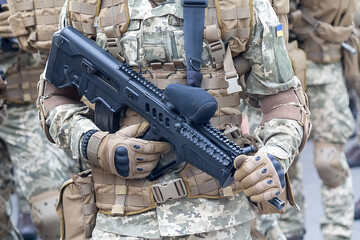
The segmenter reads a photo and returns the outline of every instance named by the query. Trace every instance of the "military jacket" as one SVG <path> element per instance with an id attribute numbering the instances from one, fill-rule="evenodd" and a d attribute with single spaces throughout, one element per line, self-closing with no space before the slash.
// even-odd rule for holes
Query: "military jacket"
<path id="1" fill-rule="evenodd" d="M 249 202 L 243 193 L 231 197 L 214 200 L 202 198 L 192 199 L 184 198 L 159 204 L 156 209 L 140 214 L 122 217 L 109 217 L 99 213 L 96 228 L 123 235 L 148 238 L 157 238 L 161 236 L 176 236 L 214 231 L 238 225 L 251 220 L 253 216 Z M 255 101 L 264 96 L 273 94 L 300 86 L 300 81 L 294 76 L 283 38 L 277 34 L 278 19 L 268 0 L 254 0 L 254 17 L 252 34 L 248 50 L 243 54 L 253 68 L 247 76 L 247 84 L 246 93 Z M 150 44 L 158 44 L 168 48 L 161 57 L 169 59 L 176 49 L 176 55 L 184 56 L 184 52 L 182 39 L 183 31 L 182 25 L 172 26 L 170 33 L 168 23 L 163 16 L 167 11 L 178 18 L 182 18 L 181 0 L 169 1 L 153 9 L 147 0 L 130 0 L 128 5 L 130 17 L 130 23 L 127 31 L 123 35 L 123 52 L 129 63 L 134 65 L 133 59 L 146 66 L 150 60 L 160 55 L 152 54 L 151 48 L 143 48 L 145 40 Z M 98 129 L 90 118 L 93 111 L 83 105 L 69 104 L 59 106 L 51 110 L 47 119 L 50 135 L 59 147 L 71 150 L 75 159 L 80 157 L 79 142 L 83 134 L 92 129 Z M 284 169 L 287 170 L 298 150 L 303 134 L 302 128 L 295 120 L 274 119 L 255 130 L 261 145 L 260 151 L 265 151 L 274 155 L 279 159 Z M 106 49 L 106 37 L 98 27 L 96 42 L 102 47 Z M 203 66 L 211 68 L 209 61 L 207 46 L 204 40 Z M 177 177 L 179 172 L 174 171 L 161 177 L 158 182 Z M 65 9 L 61 17 L 61 26 L 66 26 L 68 22 Z M 148 34 L 146 30 L 150 30 L 153 36 L 141 38 Z M 163 44 L 155 41 L 159 36 Z"/>

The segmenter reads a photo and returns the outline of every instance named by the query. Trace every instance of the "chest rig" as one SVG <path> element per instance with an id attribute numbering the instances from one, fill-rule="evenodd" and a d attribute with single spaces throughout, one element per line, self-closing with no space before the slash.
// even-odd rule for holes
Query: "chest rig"
<path id="1" fill-rule="evenodd" d="M 10 14 L 8 21 L 14 36 L 21 50 L 17 54 L 17 59 L 15 64 L 6 70 L 6 77 L 8 84 L 8 90 L 4 98 L 9 102 L 22 103 L 34 103 L 37 97 L 37 91 L 36 87 L 39 80 L 39 76 L 43 72 L 48 52 L 49 52 L 53 33 L 58 30 L 60 12 L 65 0 L 8 0 Z M 41 53 L 35 57 L 28 53 L 37 53 Z"/>
<path id="2" fill-rule="evenodd" d="M 97 39 L 99 29 L 107 38 L 106 47 L 111 54 L 129 65 L 162 90 L 170 83 L 178 83 L 187 84 L 186 75 L 186 61 L 184 41 L 184 25 L 182 4 L 180 0 L 171 1 L 125 0 L 68 0 L 68 13 L 70 24 L 92 39 Z M 204 38 L 202 44 L 202 66 L 200 71 L 203 78 L 201 86 L 217 99 L 218 109 L 211 121 L 212 125 L 222 130 L 229 130 L 229 136 L 236 138 L 240 133 L 238 129 L 241 123 L 241 114 L 238 107 L 240 100 L 239 93 L 228 94 L 227 90 L 228 84 L 225 80 L 224 62 L 226 51 L 224 42 L 228 45 L 228 56 L 237 55 L 246 50 L 251 32 L 253 9 L 252 1 L 247 0 L 241 1 L 231 0 L 227 1 L 211 0 L 205 10 L 204 27 Z M 242 190 L 235 183 L 224 189 L 220 188 L 219 183 L 215 179 L 191 165 L 187 165 L 179 174 L 168 174 L 161 179 L 166 182 L 156 183 L 145 179 L 135 180 L 126 180 L 95 166 L 92 167 L 97 206 L 101 212 L 112 215 L 130 215 L 140 213 L 155 208 L 158 203 L 164 202 L 168 199 L 174 199 L 186 196 L 190 198 L 219 198 L 233 195 Z M 142 117 L 129 108 L 125 117 L 120 120 L 120 128 L 145 121 Z M 174 157 L 170 154 L 163 159 Z M 153 8 L 154 1 L 157 6 Z"/>
<path id="3" fill-rule="evenodd" d="M 317 62 L 329 63 L 341 61 L 341 44 L 349 38 L 354 27 L 353 20 L 355 9 L 355 0 L 335 1 L 322 1 L 318 0 L 314 1 L 306 0 L 302 0 L 299 5 L 298 9 L 290 14 L 293 21 L 293 26 L 292 30 L 302 41 L 301 48 L 305 50 L 308 59 Z"/>

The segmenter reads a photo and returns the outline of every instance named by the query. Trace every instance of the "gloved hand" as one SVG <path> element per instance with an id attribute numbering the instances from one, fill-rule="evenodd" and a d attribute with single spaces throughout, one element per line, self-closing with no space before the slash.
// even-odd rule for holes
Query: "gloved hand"
<path id="1" fill-rule="evenodd" d="M 234 159 L 234 165 L 236 169 L 237 169 L 234 176 L 235 180 L 240 182 L 241 186 L 244 190 L 245 195 L 250 198 L 251 201 L 256 202 L 261 202 L 270 200 L 280 195 L 285 189 L 285 175 L 282 169 L 280 164 L 273 155 L 263 152 L 257 152 L 254 156 L 240 155 Z"/>
<path id="2" fill-rule="evenodd" d="M 10 16 L 10 12 L 7 4 L 3 4 L 2 6 L 1 4 L 0 15 L 0 37 L 5 38 L 12 38 L 14 37 L 9 23 L 8 20 L 8 19 Z"/>
<path id="3" fill-rule="evenodd" d="M 138 138 L 145 133 L 149 126 L 147 122 L 140 124 L 132 125 L 118 131 L 114 134 L 109 134 L 101 141 L 98 152 L 99 163 L 101 167 L 111 172 L 127 179 L 135 179 L 146 178 L 156 166 L 161 155 L 171 150 L 171 146 L 168 142 L 148 141 Z"/>

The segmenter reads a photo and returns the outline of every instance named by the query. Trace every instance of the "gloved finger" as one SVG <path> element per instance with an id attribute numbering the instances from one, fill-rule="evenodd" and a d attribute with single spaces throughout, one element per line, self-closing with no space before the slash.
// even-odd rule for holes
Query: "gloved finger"
<path id="1" fill-rule="evenodd" d="M 261 158 L 261 156 L 252 156 L 248 158 L 235 173 L 234 178 L 238 181 L 242 181 L 242 179 L 249 175 L 249 174 L 253 172 L 258 168 L 264 163 Z"/>
<path id="2" fill-rule="evenodd" d="M 1 9 L 2 11 L 0 13 L 0 20 L 7 20 L 10 16 L 10 11 L 7 9 L 3 7 Z M 9 25 L 9 24 L 10 23 L 6 24 Z"/>
<path id="3" fill-rule="evenodd" d="M 0 33 L 8 34 L 11 33 L 12 35 L 12 31 L 10 25 L 1 25 L 0 28 Z"/>
<path id="4" fill-rule="evenodd" d="M 159 159 L 160 155 L 161 154 L 142 154 L 136 153 L 135 157 L 135 161 L 139 163 L 145 162 L 149 162 L 156 161 Z"/>
<path id="5" fill-rule="evenodd" d="M 132 136 L 134 137 L 138 137 L 143 135 L 149 128 L 149 123 L 146 121 L 141 123 L 133 134 Z"/>
<path id="6" fill-rule="evenodd" d="M 251 201 L 256 202 L 268 201 L 280 195 L 280 190 L 277 188 L 272 188 L 260 194 L 252 196 L 250 198 Z"/>
<path id="7" fill-rule="evenodd" d="M 245 189 L 255 185 L 256 184 L 269 176 L 269 172 L 266 167 L 261 167 L 255 171 L 251 173 L 247 176 L 243 178 L 240 182 L 241 186 Z"/>
<path id="8" fill-rule="evenodd" d="M 134 137 L 138 130 L 140 126 L 140 124 L 133 124 L 135 125 L 131 125 L 121 129 L 114 134 L 117 136 L 127 137 L 129 138 Z"/>
<path id="9" fill-rule="evenodd" d="M 170 144 L 166 142 L 152 141 L 148 141 L 140 139 L 134 139 L 133 141 L 132 148 L 135 152 L 140 153 L 146 154 L 159 153 L 163 153 L 167 152 L 171 150 L 171 144 Z"/>
<path id="10" fill-rule="evenodd" d="M 136 170 L 135 168 L 136 175 L 141 174 L 148 174 L 153 171 L 153 170 L 156 166 L 158 161 L 152 161 L 154 162 L 149 162 L 138 164 L 136 166 Z"/>
<path id="11" fill-rule="evenodd" d="M 250 156 L 244 155 L 240 155 L 236 157 L 234 161 L 234 167 L 237 169 L 239 169 L 244 162 L 248 159 L 252 157 Z"/>
<path id="12" fill-rule="evenodd" d="M 269 178 L 267 178 L 245 189 L 244 192 L 246 196 L 252 196 L 257 195 L 269 190 L 269 189 L 273 188 L 277 188 L 277 187 L 273 180 Z"/>

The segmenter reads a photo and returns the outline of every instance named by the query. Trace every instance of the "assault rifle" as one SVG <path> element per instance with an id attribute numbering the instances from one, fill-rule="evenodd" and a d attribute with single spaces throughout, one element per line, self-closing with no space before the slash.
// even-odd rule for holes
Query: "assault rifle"
<path id="1" fill-rule="evenodd" d="M 248 154 L 255 151 L 252 146 L 241 148 L 230 140 L 208 122 L 214 112 L 211 107 L 202 112 L 202 104 L 215 99 L 203 89 L 177 84 L 171 84 L 163 91 L 145 79 L 141 75 L 119 61 L 72 27 L 67 27 L 54 34 L 46 68 L 45 78 L 51 83 L 60 88 L 75 86 L 79 94 L 85 96 L 90 102 L 95 103 L 95 115 L 94 122 L 101 130 L 114 132 L 118 129 L 120 116 L 124 116 L 126 107 L 133 109 L 149 122 L 150 128 L 144 138 L 150 140 L 163 140 L 171 143 L 177 155 L 177 159 L 161 167 L 156 167 L 148 177 L 149 180 L 155 180 L 168 170 L 185 161 L 200 169 L 217 179 L 222 187 L 232 184 L 235 171 L 233 164 L 235 157 L 241 154 Z M 270 202 L 280 210 L 285 203 L 276 198 Z M 193 98 L 197 99 L 194 103 Z"/>

